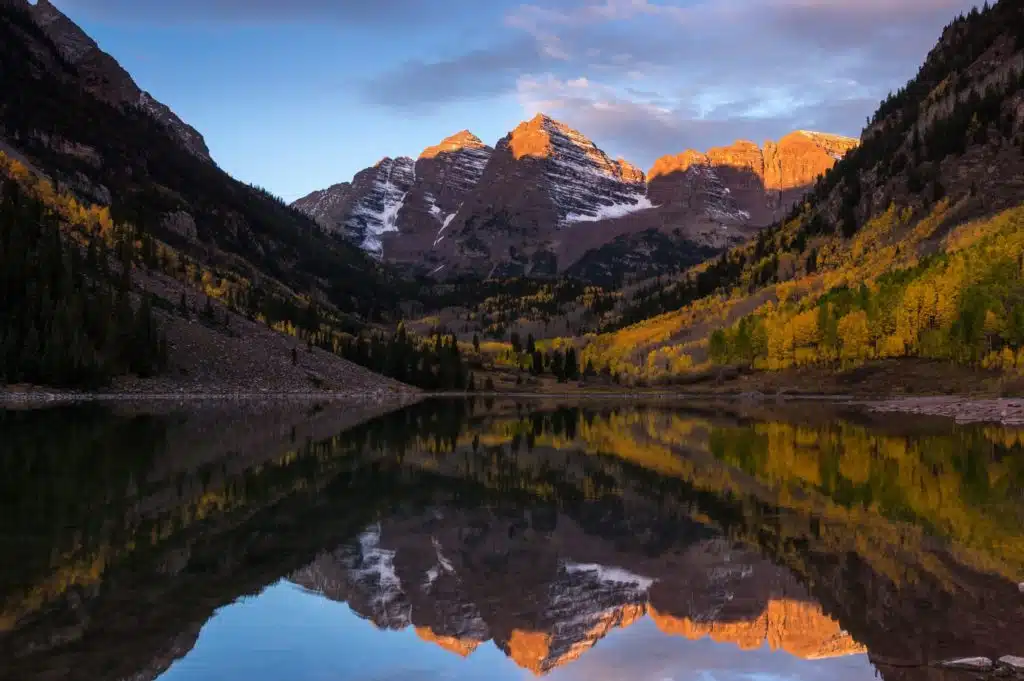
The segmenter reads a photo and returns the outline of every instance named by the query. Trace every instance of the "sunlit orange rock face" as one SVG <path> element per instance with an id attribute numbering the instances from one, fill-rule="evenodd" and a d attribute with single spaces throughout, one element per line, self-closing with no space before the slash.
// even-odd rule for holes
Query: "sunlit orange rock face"
<path id="1" fill-rule="evenodd" d="M 645 616 L 646 607 L 642 605 L 628 605 L 608 611 L 570 645 L 559 649 L 553 647 L 555 640 L 551 633 L 538 631 L 514 630 L 504 647 L 510 658 L 519 666 L 540 675 L 562 666 L 577 659 L 597 642 L 616 628 L 626 628 Z"/>
<path id="2" fill-rule="evenodd" d="M 479 646 L 481 642 L 475 639 L 441 635 L 435 634 L 429 627 L 416 627 L 415 631 L 418 637 L 425 641 L 433 643 L 450 652 L 466 657 L 472 653 Z"/>
<path id="3" fill-rule="evenodd" d="M 625 182 L 641 183 L 645 181 L 645 175 L 643 171 L 624 159 L 620 158 L 614 161 L 619 170 L 619 174 Z"/>
<path id="4" fill-rule="evenodd" d="M 649 181 L 661 176 L 668 175 L 672 173 L 681 173 L 690 169 L 693 165 L 704 164 L 709 162 L 706 154 L 693 150 L 687 150 L 679 154 L 663 156 L 657 159 L 648 174 Z"/>
<path id="5" fill-rule="evenodd" d="M 696 207 L 693 195 L 716 194 L 715 187 L 719 187 L 719 202 L 732 208 L 725 211 L 748 215 L 746 221 L 754 225 L 767 225 L 779 219 L 813 184 L 818 176 L 826 172 L 858 143 L 857 139 L 808 131 L 796 131 L 785 136 L 777 142 L 767 141 L 762 148 L 750 141 L 740 140 L 730 145 L 709 149 L 706 153 L 690 150 L 657 159 L 648 174 L 649 196 L 655 204 L 670 206 L 682 202 L 691 208 Z M 711 187 L 694 189 L 694 174 L 699 176 L 698 185 Z"/>
<path id="6" fill-rule="evenodd" d="M 442 154 L 449 153 L 455 153 L 467 149 L 480 149 L 489 148 L 480 139 L 468 130 L 463 130 L 442 140 L 439 144 L 428 147 L 422 151 L 418 158 L 423 159 L 430 159 L 435 158 Z"/>
<path id="7" fill-rule="evenodd" d="M 812 184 L 818 175 L 825 172 L 847 153 L 857 146 L 858 140 L 841 136 L 807 131 L 796 131 L 785 136 L 777 142 L 766 141 L 763 149 L 751 141 L 739 140 L 728 146 L 710 148 L 706 153 L 693 150 L 686 150 L 679 154 L 663 156 L 656 160 L 648 174 L 649 181 L 676 172 L 685 172 L 693 166 L 702 164 L 739 171 L 746 171 L 760 179 L 764 188 L 778 190 L 794 189 Z"/>
<path id="8" fill-rule="evenodd" d="M 786 599 L 773 599 L 759 616 L 751 620 L 699 622 L 662 613 L 651 607 L 650 615 L 661 631 L 693 640 L 708 638 L 720 643 L 731 643 L 743 650 L 755 650 L 767 643 L 772 650 L 780 650 L 804 659 L 817 659 L 863 653 L 867 649 L 852 639 L 835 620 L 823 613 L 820 606 L 811 602 Z"/>
<path id="9" fill-rule="evenodd" d="M 548 158 L 552 151 L 550 134 L 546 129 L 543 118 L 539 115 L 527 121 L 521 123 L 509 134 L 508 145 L 514 159 L 519 160 L 525 157 Z"/>
<path id="10" fill-rule="evenodd" d="M 840 136 L 800 131 L 785 136 L 778 143 L 766 142 L 764 150 L 764 172 L 765 184 L 768 189 L 787 190 L 803 187 L 813 182 L 817 176 L 826 172 L 841 158 L 858 144 L 857 140 Z"/>

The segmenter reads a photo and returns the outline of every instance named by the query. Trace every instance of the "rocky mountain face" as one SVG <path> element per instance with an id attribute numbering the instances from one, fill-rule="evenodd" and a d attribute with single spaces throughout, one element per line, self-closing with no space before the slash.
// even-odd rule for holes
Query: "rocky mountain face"
<path id="1" fill-rule="evenodd" d="M 345 233 L 345 219 L 348 202 L 353 190 L 353 183 L 347 182 L 342 182 L 325 189 L 315 191 L 293 203 L 293 207 L 315 219 L 317 223 L 329 233 Z M 358 236 L 354 237 L 361 243 Z"/>
<path id="2" fill-rule="evenodd" d="M 647 174 L 621 159 L 613 160 L 580 132 L 546 116 L 539 115 L 517 126 L 492 149 L 465 130 L 424 151 L 412 167 L 411 159 L 387 160 L 358 174 L 352 186 L 343 183 L 300 199 L 294 205 L 319 221 L 328 231 L 343 234 L 387 261 L 402 263 L 441 277 L 467 272 L 490 276 L 534 275 L 547 276 L 566 271 L 598 283 L 618 282 L 624 274 L 648 276 L 691 265 L 747 238 L 754 231 L 779 219 L 837 159 L 856 146 L 856 139 L 800 130 L 762 148 L 745 140 L 704 153 L 691 150 L 659 159 Z M 399 183 L 389 179 L 395 162 L 402 168 Z"/>
<path id="3" fill-rule="evenodd" d="M 385 232 L 397 231 L 398 215 L 415 180 L 414 163 L 409 157 L 384 158 L 373 167 L 360 172 L 354 178 L 345 211 L 346 216 L 341 229 L 343 234 L 360 245 L 363 249 L 379 255 L 382 249 L 381 238 Z"/>
<path id="4" fill-rule="evenodd" d="M 500 141 L 477 186 L 452 221 L 440 257 L 450 271 L 470 271 L 491 276 L 528 274 L 553 275 L 559 270 L 557 248 L 569 226 L 594 223 L 649 209 L 644 174 L 624 161 L 611 159 L 582 134 L 546 116 L 539 115 L 518 126 Z"/>
<path id="5" fill-rule="evenodd" d="M 408 263 L 425 263 L 433 268 L 431 254 L 442 245 L 447 235 L 447 230 L 468 195 L 477 185 L 494 150 L 468 131 L 463 130 L 424 150 L 416 160 L 414 169 L 416 181 L 403 206 L 399 218 L 400 229 L 385 237 L 387 257 L 392 261 Z"/>
<path id="6" fill-rule="evenodd" d="M 777 221 L 807 192 L 818 176 L 826 172 L 858 143 L 856 139 L 798 130 L 785 136 L 777 142 L 765 141 L 763 148 L 750 141 L 738 141 L 729 146 L 712 148 L 705 153 L 691 150 L 657 159 L 649 174 L 649 196 L 676 220 L 686 211 L 723 224 L 747 224 L 761 227 Z"/>
<path id="7" fill-rule="evenodd" d="M 296 201 L 293 206 L 316 220 L 327 232 L 343 236 L 378 257 L 384 255 L 384 241 L 388 244 L 387 257 L 400 261 L 404 252 L 417 262 L 443 239 L 445 229 L 468 192 L 475 187 L 493 150 L 467 131 L 462 131 L 421 152 L 415 161 L 409 157 L 385 158 L 372 167 L 359 172 L 351 183 L 341 183 L 324 190 L 314 192 Z M 392 234 L 401 231 L 401 239 L 395 239 Z"/>
<path id="8" fill-rule="evenodd" d="M 211 161 L 209 150 L 202 136 L 197 130 L 180 119 L 170 108 L 153 98 L 148 92 L 142 91 L 129 74 L 112 56 L 102 50 L 95 41 L 48 0 L 38 0 L 34 5 L 25 0 L 8 0 L 8 4 L 21 6 L 28 9 L 36 22 L 59 49 L 64 59 L 77 70 L 82 86 L 93 95 L 116 106 L 134 107 L 143 111 L 168 129 L 186 150 L 204 160 Z"/>
<path id="9" fill-rule="evenodd" d="M 384 630 L 414 627 L 420 637 L 464 657 L 490 639 L 518 665 L 540 675 L 577 659 L 615 628 L 626 627 L 649 615 L 664 632 L 695 640 L 706 637 L 750 650 L 767 645 L 809 659 L 865 652 L 863 648 L 822 611 L 788 571 L 775 567 L 751 550 L 713 536 L 663 553 L 645 552 L 625 539 L 617 542 L 588 532 L 565 515 L 504 514 L 436 508 L 415 517 L 393 518 L 367 528 L 356 540 L 321 554 L 312 564 L 290 575 L 293 582 L 348 606 Z"/>

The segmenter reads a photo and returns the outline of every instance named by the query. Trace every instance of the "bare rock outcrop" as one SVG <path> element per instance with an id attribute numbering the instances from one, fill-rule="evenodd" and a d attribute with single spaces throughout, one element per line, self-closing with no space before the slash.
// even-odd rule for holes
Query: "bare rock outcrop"
<path id="1" fill-rule="evenodd" d="M 201 134 L 194 128 L 183 121 L 168 107 L 140 88 L 125 69 L 109 54 L 103 51 L 91 37 L 48 0 L 39 0 L 34 5 L 23 1 L 19 3 L 8 0 L 9 4 L 18 4 L 28 8 L 35 21 L 56 45 L 65 59 L 76 68 L 83 87 L 96 96 L 116 106 L 137 107 L 167 128 L 183 147 L 204 160 L 211 161 L 209 150 Z"/>

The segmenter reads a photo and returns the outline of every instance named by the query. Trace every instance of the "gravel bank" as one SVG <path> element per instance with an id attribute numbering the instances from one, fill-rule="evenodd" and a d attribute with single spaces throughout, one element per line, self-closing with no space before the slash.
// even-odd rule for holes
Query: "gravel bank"
<path id="1" fill-rule="evenodd" d="M 998 423 L 1006 425 L 1024 425 L 1024 399 L 1009 398 L 978 399 L 950 396 L 937 396 L 935 397 L 909 397 L 870 402 L 865 402 L 869 409 L 876 412 L 904 413 L 947 417 L 954 419 L 958 423 Z"/>

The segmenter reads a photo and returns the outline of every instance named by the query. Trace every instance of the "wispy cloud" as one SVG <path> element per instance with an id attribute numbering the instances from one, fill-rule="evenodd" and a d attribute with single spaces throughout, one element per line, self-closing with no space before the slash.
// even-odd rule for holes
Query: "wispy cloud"
<path id="1" fill-rule="evenodd" d="M 486 81 L 489 93 L 513 86 L 526 116 L 540 110 L 560 117 L 610 147 L 642 163 L 650 163 L 657 154 L 724 143 L 738 136 L 759 140 L 807 126 L 855 136 L 880 99 L 912 76 L 946 23 L 975 4 L 972 0 L 725 0 L 671 3 L 652 0 L 582 0 L 520 5 L 509 10 L 503 20 L 511 41 L 516 34 L 533 42 L 534 49 L 497 50 L 506 54 L 500 69 L 489 68 L 486 61 L 467 60 L 465 77 Z M 446 80 L 443 87 L 416 89 L 425 104 L 442 103 L 453 86 Z M 405 74 L 412 81 L 431 77 L 437 65 L 425 64 Z"/>
<path id="2" fill-rule="evenodd" d="M 786 132 L 788 127 L 814 127 L 854 136 L 882 98 L 914 74 L 946 22 L 975 5 L 974 0 L 540 0 L 522 3 L 518 0 L 446 0 L 443 10 L 422 0 L 289 0 L 176 0 L 170 3 L 135 0 L 55 0 L 62 8 L 123 21 L 168 22 L 219 22 L 227 24 L 302 22 L 355 28 L 383 51 L 394 49 L 402 58 L 353 64 L 349 76 L 354 91 L 368 106 L 399 113 L 435 112 L 447 103 L 517 97 L 526 116 L 541 107 L 643 166 L 658 154 L 678 151 L 687 146 L 706 147 L 746 136 L 759 141 Z"/>

